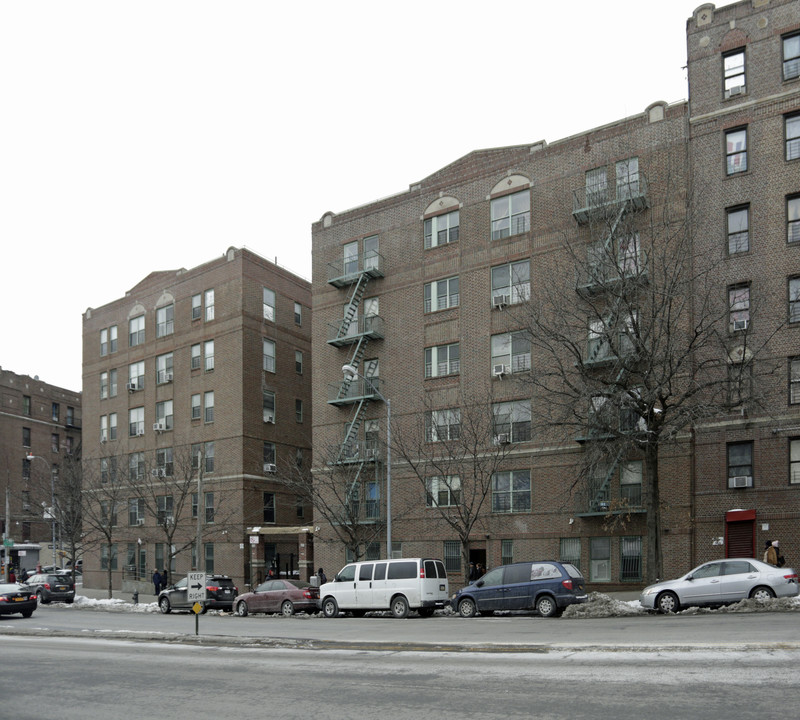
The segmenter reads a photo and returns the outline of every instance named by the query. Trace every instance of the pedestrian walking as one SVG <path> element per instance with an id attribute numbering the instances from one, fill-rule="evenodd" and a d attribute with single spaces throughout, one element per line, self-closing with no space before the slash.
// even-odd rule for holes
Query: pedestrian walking
<path id="1" fill-rule="evenodd" d="M 317 572 L 317 576 L 319 580 L 319 584 L 320 586 L 328 582 L 327 578 L 322 567 L 320 567 Z"/>
<path id="2" fill-rule="evenodd" d="M 163 590 L 167 589 L 169 582 L 169 576 L 168 572 L 166 568 L 164 568 L 161 573 L 161 589 Z"/>
<path id="3" fill-rule="evenodd" d="M 778 553 L 779 541 L 775 540 L 771 544 L 767 550 L 765 555 L 767 563 L 773 566 L 778 567 Z"/>
<path id="4" fill-rule="evenodd" d="M 155 595 L 158 596 L 161 588 L 161 576 L 158 570 L 155 568 L 152 578 L 153 586 L 154 584 Z"/>

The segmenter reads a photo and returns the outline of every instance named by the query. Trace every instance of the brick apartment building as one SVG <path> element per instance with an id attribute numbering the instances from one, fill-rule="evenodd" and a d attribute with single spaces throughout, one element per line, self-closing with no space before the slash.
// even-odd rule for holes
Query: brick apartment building
<path id="1" fill-rule="evenodd" d="M 81 393 L 54 386 L 32 377 L 0 368 L 0 456 L 3 469 L 0 475 L 0 512 L 3 518 L 2 531 L 15 543 L 10 553 L 14 567 L 35 568 L 37 562 L 50 565 L 53 561 L 52 533 L 56 532 L 56 563 L 62 564 L 59 529 L 46 515 L 54 493 L 58 494 L 60 472 L 66 460 L 79 456 L 81 443 Z M 8 500 L 8 517 L 6 517 L 6 496 Z"/>
<path id="2" fill-rule="evenodd" d="M 97 507 L 83 518 L 91 539 L 85 554 L 84 581 L 87 586 L 106 587 L 109 565 L 114 588 L 130 588 L 149 579 L 155 567 L 173 572 L 180 576 L 193 569 L 230 575 L 239 586 L 262 579 L 271 565 L 307 578 L 312 564 L 312 508 L 283 486 L 282 477 L 311 464 L 310 319 L 310 283 L 248 250 L 231 247 L 220 257 L 193 269 L 153 272 L 118 300 L 83 313 L 84 442 L 84 495 Z M 197 538 L 202 545 L 198 559 Z"/>
<path id="3" fill-rule="evenodd" d="M 694 278 L 712 277 L 704 306 L 693 288 L 695 318 L 715 303 L 722 308 L 720 343 L 738 360 L 759 348 L 758 368 L 776 367 L 761 391 L 762 403 L 730 402 L 729 412 L 691 424 L 659 448 L 663 572 L 670 576 L 719 555 L 758 555 L 765 539 L 781 539 L 788 558 L 800 557 L 800 544 L 793 530 L 800 515 L 800 363 L 796 334 L 800 329 L 800 131 L 800 2 L 796 0 L 748 0 L 721 8 L 702 4 L 687 22 L 690 101 L 669 105 L 658 101 L 639 114 L 562 140 L 475 151 L 393 196 L 339 214 L 327 213 L 313 226 L 314 380 L 314 414 L 315 476 L 319 493 L 334 492 L 326 479 L 343 470 L 352 524 L 376 528 L 356 551 L 344 546 L 337 522 L 316 516 L 316 562 L 335 570 L 354 555 L 442 556 L 450 572 L 463 573 L 467 559 L 447 511 L 455 518 L 467 503 L 459 483 L 434 470 L 424 484 L 395 447 L 414 425 L 426 424 L 424 456 L 440 440 L 464 432 L 463 397 L 483 394 L 495 417 L 495 433 L 485 453 L 501 442 L 505 446 L 487 498 L 469 536 L 468 559 L 490 565 L 533 557 L 554 557 L 578 563 L 592 584 L 641 583 L 647 559 L 647 496 L 641 455 L 615 457 L 594 484 L 577 482 L 593 443 L 584 435 L 532 430 L 544 412 L 525 377 L 544 362 L 518 308 L 546 306 L 545 289 L 569 288 L 576 308 L 601 296 L 590 278 L 578 277 L 567 248 L 590 256 L 602 221 L 613 230 L 624 223 L 637 242 L 615 248 L 617 258 L 639 254 L 639 236 L 657 250 L 655 227 L 681 228 L 692 243 Z M 576 364 L 598 364 L 602 331 L 589 322 Z M 387 469 L 391 474 L 391 549 L 386 546 Z M 386 441 L 390 400 L 392 443 Z M 387 445 L 396 453 L 387 464 Z"/>

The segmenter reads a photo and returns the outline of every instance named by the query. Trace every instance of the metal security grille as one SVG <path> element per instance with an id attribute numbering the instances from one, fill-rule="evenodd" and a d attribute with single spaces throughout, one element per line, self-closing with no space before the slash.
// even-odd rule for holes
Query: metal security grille
<path id="1" fill-rule="evenodd" d="M 639 536 L 621 537 L 621 580 L 639 580 L 642 576 L 642 538 Z"/>
<path id="2" fill-rule="evenodd" d="M 727 527 L 727 557 L 755 557 L 755 551 L 753 542 L 754 536 L 754 520 L 745 520 L 747 521 L 728 522 Z"/>

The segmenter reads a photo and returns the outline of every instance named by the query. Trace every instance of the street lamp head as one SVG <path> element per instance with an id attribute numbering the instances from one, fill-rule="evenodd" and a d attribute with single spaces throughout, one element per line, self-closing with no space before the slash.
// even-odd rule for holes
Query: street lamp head
<path id="1" fill-rule="evenodd" d="M 26 458 L 28 461 L 32 461 L 36 456 L 29 452 L 26 456 Z"/>
<path id="2" fill-rule="evenodd" d="M 342 371 L 345 378 L 351 380 L 355 379 L 358 374 L 357 370 L 354 366 L 349 364 L 342 365 Z"/>

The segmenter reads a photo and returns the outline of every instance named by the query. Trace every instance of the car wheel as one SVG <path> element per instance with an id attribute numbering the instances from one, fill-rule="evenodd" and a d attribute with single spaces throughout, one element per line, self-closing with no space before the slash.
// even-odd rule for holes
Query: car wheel
<path id="1" fill-rule="evenodd" d="M 285 600 L 281 606 L 281 612 L 283 616 L 293 616 L 295 611 L 293 603 L 289 600 Z"/>
<path id="2" fill-rule="evenodd" d="M 208 607 L 206 604 L 203 604 L 200 614 L 203 615 L 207 613 L 209 608 Z"/>
<path id="3" fill-rule="evenodd" d="M 247 617 L 249 610 L 246 601 L 240 601 L 236 607 L 236 614 L 241 617 Z"/>
<path id="4" fill-rule="evenodd" d="M 756 600 L 761 601 L 772 599 L 775 597 L 775 593 L 773 592 L 771 588 L 764 586 L 759 586 L 752 590 L 749 597 Z"/>
<path id="5" fill-rule="evenodd" d="M 656 606 L 659 611 L 664 614 L 668 614 L 678 612 L 680 605 L 677 595 L 672 592 L 664 592 L 657 597 L 656 602 Z"/>
<path id="6" fill-rule="evenodd" d="M 401 595 L 393 599 L 391 606 L 391 610 L 393 617 L 400 619 L 407 618 L 409 611 L 409 607 L 407 599 Z"/>
<path id="7" fill-rule="evenodd" d="M 46 600 L 42 592 L 38 590 L 37 595 L 37 599 L 40 604 L 47 604 L 50 600 Z"/>
<path id="8" fill-rule="evenodd" d="M 434 608 L 419 608 L 417 612 L 418 612 L 419 616 L 423 618 L 431 617 L 434 612 Z"/>
<path id="9" fill-rule="evenodd" d="M 23 611 L 21 614 L 23 618 L 29 618 L 32 616 L 33 612 L 33 610 L 25 610 L 27 611 Z"/>
<path id="10" fill-rule="evenodd" d="M 470 598 L 464 598 L 459 602 L 458 607 L 458 611 L 461 616 L 465 618 L 470 618 L 475 616 L 477 609 L 474 601 Z"/>
<path id="11" fill-rule="evenodd" d="M 159 601 L 159 607 L 160 611 L 164 614 L 169 614 L 171 611 L 171 607 L 169 599 L 166 597 L 162 597 Z"/>
<path id="12" fill-rule="evenodd" d="M 328 597 L 323 601 L 322 609 L 323 613 L 326 618 L 333 618 L 339 616 L 339 611 L 338 604 L 334 597 Z"/>
<path id="13" fill-rule="evenodd" d="M 552 596 L 544 595 L 537 599 L 536 604 L 536 610 L 539 615 L 546 618 L 551 617 L 557 614 L 558 608 L 557 604 Z"/>

